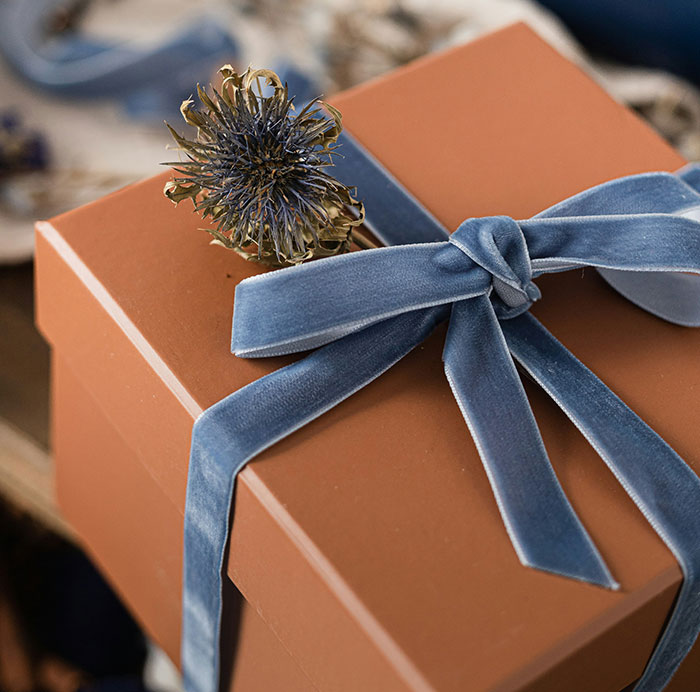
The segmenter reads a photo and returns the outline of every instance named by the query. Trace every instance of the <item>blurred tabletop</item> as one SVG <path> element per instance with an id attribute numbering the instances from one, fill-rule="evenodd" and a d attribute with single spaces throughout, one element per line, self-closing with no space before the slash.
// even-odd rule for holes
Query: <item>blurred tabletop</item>
<path id="1" fill-rule="evenodd" d="M 33 264 L 27 263 L 0 267 L 0 492 L 64 535 L 69 532 L 56 511 L 53 495 L 52 468 L 48 452 L 49 436 L 49 347 L 34 327 L 33 304 Z"/>

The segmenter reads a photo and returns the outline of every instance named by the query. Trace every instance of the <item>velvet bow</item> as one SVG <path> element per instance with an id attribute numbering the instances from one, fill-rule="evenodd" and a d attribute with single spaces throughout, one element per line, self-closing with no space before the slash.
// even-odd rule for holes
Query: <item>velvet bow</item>
<path id="1" fill-rule="evenodd" d="M 635 175 L 606 183 L 567 200 L 531 219 L 518 221 L 505 217 L 466 219 L 451 236 L 356 143 L 347 136 L 338 178 L 356 176 L 375 233 L 390 245 L 401 238 L 434 240 L 353 253 L 261 275 L 241 282 L 236 289 L 232 349 L 240 357 L 260 357 L 313 350 L 306 358 L 260 379 L 208 409 L 195 424 L 185 525 L 185 632 L 183 653 L 188 685 L 194 690 L 214 690 L 211 665 L 217 666 L 219 589 L 203 583 L 202 564 L 222 564 L 234 476 L 250 458 L 365 386 L 426 338 L 439 322 L 450 321 L 443 355 L 445 374 L 486 469 L 502 518 L 520 561 L 526 565 L 614 589 L 619 587 L 568 501 L 554 473 L 515 366 L 519 364 L 548 393 L 586 437 L 677 558 L 686 577 L 673 613 L 636 692 L 656 692 L 664 687 L 700 631 L 700 604 L 697 575 L 700 564 L 700 481 L 683 459 L 561 344 L 527 310 L 541 295 L 533 280 L 542 274 L 586 267 L 598 268 L 612 285 L 641 306 L 675 323 L 700 327 L 700 281 L 686 272 L 700 273 L 699 170 L 689 169 L 681 177 L 665 173 Z"/>

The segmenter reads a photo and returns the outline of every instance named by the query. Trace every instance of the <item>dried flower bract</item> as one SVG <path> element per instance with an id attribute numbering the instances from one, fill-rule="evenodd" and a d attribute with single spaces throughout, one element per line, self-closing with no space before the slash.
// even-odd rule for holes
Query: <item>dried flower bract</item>
<path id="1" fill-rule="evenodd" d="M 223 76 L 221 90 L 212 89 L 213 98 L 198 86 L 201 107 L 197 108 L 191 99 L 182 103 L 181 111 L 186 122 L 198 129 L 195 139 L 189 141 L 167 125 L 187 161 L 167 163 L 180 175 L 166 185 L 164 194 L 176 204 L 190 198 L 201 216 L 212 221 L 213 228 L 204 229 L 214 237 L 213 243 L 232 249 L 247 258 L 276 266 L 296 264 L 312 258 L 340 254 L 350 249 L 352 229 L 361 223 L 364 215 L 363 205 L 354 198 L 350 189 L 327 173 L 342 128 L 340 112 L 315 98 L 296 115 L 286 87 L 271 70 L 249 70 L 239 75 L 228 65 L 219 70 Z"/>

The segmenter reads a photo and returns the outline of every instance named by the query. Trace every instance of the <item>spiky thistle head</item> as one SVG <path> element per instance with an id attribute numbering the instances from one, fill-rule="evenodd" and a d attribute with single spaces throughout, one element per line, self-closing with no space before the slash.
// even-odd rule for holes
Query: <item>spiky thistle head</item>
<path id="1" fill-rule="evenodd" d="M 213 228 L 205 228 L 214 238 L 211 242 L 234 250 L 246 258 L 277 266 L 299 263 L 311 258 L 338 254 L 349 250 L 352 230 L 363 221 L 363 205 L 353 197 L 350 189 L 333 178 L 325 169 L 331 165 L 337 138 L 342 130 L 341 115 L 336 109 L 315 98 L 296 115 L 286 87 L 275 73 L 269 70 L 248 70 L 239 76 L 230 65 L 220 69 L 223 79 L 221 90 L 212 89 L 213 97 L 198 86 L 200 108 L 195 107 L 192 98 L 182 103 L 181 112 L 186 122 L 197 128 L 196 138 L 188 140 L 168 125 L 173 137 L 186 156 L 186 161 L 168 163 L 179 175 L 166 185 L 164 194 L 176 204 L 190 198 L 201 216 L 212 221 Z M 265 95 L 263 82 L 273 89 L 271 95 Z"/>

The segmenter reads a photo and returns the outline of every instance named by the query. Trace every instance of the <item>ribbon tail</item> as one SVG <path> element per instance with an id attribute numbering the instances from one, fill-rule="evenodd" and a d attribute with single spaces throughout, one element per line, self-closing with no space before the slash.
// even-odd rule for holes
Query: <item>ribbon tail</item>
<path id="1" fill-rule="evenodd" d="M 519 558 L 524 565 L 614 589 L 618 586 L 566 497 L 550 463 L 538 428 L 490 301 L 485 295 L 454 304 L 444 354 L 446 375 L 476 445 L 489 479 L 508 533 Z"/>
<path id="2" fill-rule="evenodd" d="M 236 474 L 256 455 L 327 411 L 375 379 L 427 338 L 437 324 L 447 317 L 449 308 L 430 308 L 405 314 L 377 324 L 325 346 L 299 361 L 259 379 L 225 398 L 205 411 L 194 423 L 187 491 L 184 534 L 185 538 L 182 659 L 185 688 L 190 692 L 216 692 L 219 679 L 219 643 L 224 562 Z"/>
<path id="3" fill-rule="evenodd" d="M 676 452 L 559 342 L 532 316 L 526 313 L 503 324 L 504 333 L 512 354 L 562 409 L 596 450 L 679 562 L 684 578 L 673 612 L 634 692 L 658 692 L 664 688 L 694 643 L 700 630 L 700 488 L 700 480 Z"/>

